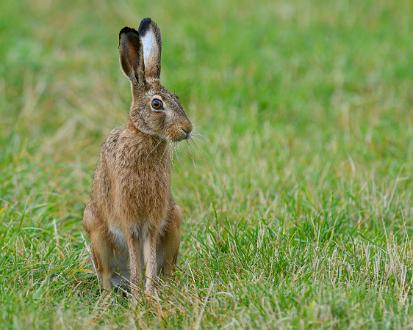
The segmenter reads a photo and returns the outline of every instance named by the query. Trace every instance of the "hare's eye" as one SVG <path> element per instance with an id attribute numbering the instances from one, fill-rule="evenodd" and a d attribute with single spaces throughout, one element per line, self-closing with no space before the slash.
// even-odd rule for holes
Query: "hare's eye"
<path id="1" fill-rule="evenodd" d="M 159 99 L 158 98 L 154 98 L 151 102 L 151 105 L 154 110 L 159 110 L 163 109 L 163 102 Z"/>

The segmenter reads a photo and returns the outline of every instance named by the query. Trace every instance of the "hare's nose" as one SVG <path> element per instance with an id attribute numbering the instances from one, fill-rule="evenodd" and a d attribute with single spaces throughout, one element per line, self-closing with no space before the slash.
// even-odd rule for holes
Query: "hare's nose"
<path id="1" fill-rule="evenodd" d="M 187 128 L 182 128 L 182 130 L 185 134 L 185 139 L 186 139 L 190 138 L 192 129 L 191 127 L 185 127 Z"/>

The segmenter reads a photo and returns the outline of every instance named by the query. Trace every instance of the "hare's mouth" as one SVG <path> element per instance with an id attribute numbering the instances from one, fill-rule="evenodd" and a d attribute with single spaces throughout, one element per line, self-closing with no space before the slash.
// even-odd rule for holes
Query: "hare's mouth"
<path id="1" fill-rule="evenodd" d="M 180 128 L 182 129 L 179 129 L 172 134 L 170 136 L 170 140 L 174 142 L 177 142 L 188 139 L 191 137 L 191 130 Z"/>

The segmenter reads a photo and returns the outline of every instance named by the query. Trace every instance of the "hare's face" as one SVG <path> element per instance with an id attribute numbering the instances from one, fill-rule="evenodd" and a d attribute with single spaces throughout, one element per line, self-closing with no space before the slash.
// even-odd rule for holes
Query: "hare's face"
<path id="1" fill-rule="evenodd" d="M 138 90 L 133 94 L 137 95 L 131 110 L 130 117 L 134 125 L 140 130 L 148 134 L 154 135 L 169 141 L 179 141 L 189 138 L 192 130 L 192 125 L 181 105 L 177 96 L 162 87 L 150 86 L 146 91 Z"/>
<path id="2" fill-rule="evenodd" d="M 159 28 L 151 19 L 147 18 L 141 21 L 138 31 L 128 27 L 123 28 L 119 34 L 119 40 L 120 60 L 123 71 L 130 80 L 132 84 L 133 102 L 130 114 L 130 118 L 134 126 L 141 131 L 147 134 L 153 135 L 169 141 L 178 141 L 189 138 L 192 130 L 192 126 L 183 109 L 176 95 L 163 88 L 160 83 L 161 51 L 162 46 L 161 41 L 161 36 Z"/>

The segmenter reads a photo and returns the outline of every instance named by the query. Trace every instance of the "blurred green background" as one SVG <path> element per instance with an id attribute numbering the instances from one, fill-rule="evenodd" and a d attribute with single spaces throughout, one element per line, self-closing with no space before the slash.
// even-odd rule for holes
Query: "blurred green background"
<path id="1" fill-rule="evenodd" d="M 217 1 L 63 1 L 37 0 L 0 2 L 0 262 L 0 328 L 136 328 L 340 328 L 413 328 L 413 243 L 412 185 L 413 151 L 413 2 L 409 0 L 347 1 Z M 142 298 L 136 310 L 130 309 L 126 298 L 118 291 L 109 299 L 101 296 L 98 282 L 88 264 L 87 238 L 83 234 L 81 220 L 101 142 L 111 129 L 125 124 L 130 103 L 129 83 L 118 68 L 118 31 L 124 26 L 137 27 L 141 18 L 149 16 L 161 27 L 163 40 L 162 79 L 165 86 L 178 94 L 196 129 L 192 143 L 181 143 L 174 155 L 173 193 L 184 212 L 183 236 L 179 268 L 173 280 L 162 285 L 160 304 L 150 304 Z"/>

